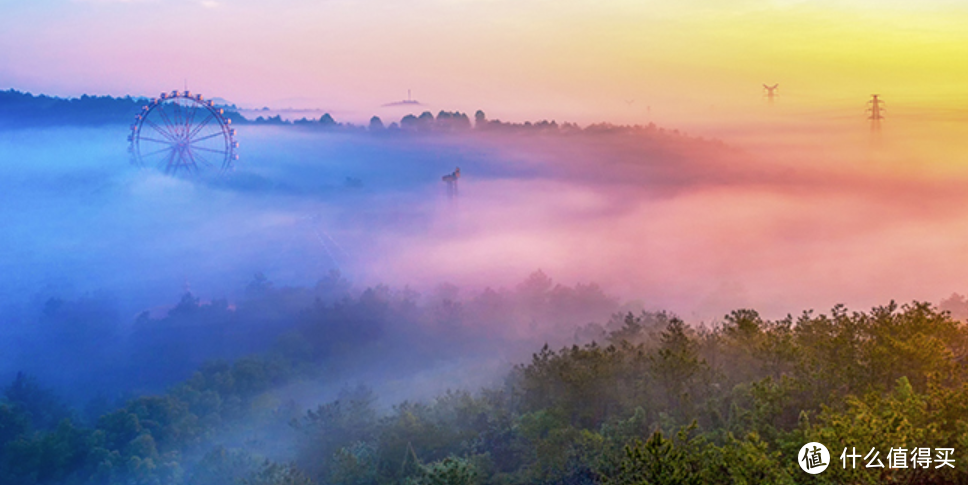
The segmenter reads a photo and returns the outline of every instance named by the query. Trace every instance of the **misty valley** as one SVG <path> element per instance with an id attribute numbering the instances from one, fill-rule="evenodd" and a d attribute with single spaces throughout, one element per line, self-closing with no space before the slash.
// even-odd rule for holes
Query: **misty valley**
<path id="1" fill-rule="evenodd" d="M 915 177 L 895 170 L 899 155 L 843 141 L 814 143 L 780 133 L 730 144 L 658 126 L 543 122 L 513 123 L 447 111 L 358 126 L 323 120 L 232 119 L 240 156 L 232 171 L 218 176 L 173 176 L 129 163 L 125 124 L 77 124 L 63 107 L 64 122 L 42 118 L 0 126 L 0 483 L 14 485 L 378 485 L 808 483 L 965 483 L 968 442 L 968 301 L 963 295 L 965 174 L 938 169 Z M 836 455 L 849 449 L 955 449 L 955 466 L 841 467 Z M 801 473 L 796 454 L 809 441 L 830 446 L 831 465 L 822 476 Z M 102 100 L 106 111 L 131 109 L 120 99 Z"/>

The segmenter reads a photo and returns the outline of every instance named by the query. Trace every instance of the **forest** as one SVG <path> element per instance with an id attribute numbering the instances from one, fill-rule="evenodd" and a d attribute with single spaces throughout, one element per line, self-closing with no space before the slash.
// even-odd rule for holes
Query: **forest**
<path id="1" fill-rule="evenodd" d="M 594 285 L 562 286 L 538 271 L 513 290 L 490 290 L 460 299 L 456 288 L 443 286 L 432 296 L 378 286 L 356 291 L 335 273 L 315 288 L 277 287 L 258 274 L 239 303 L 205 302 L 188 293 L 162 317 L 142 314 L 125 340 L 129 355 L 123 365 L 144 389 L 161 389 L 74 405 L 34 376 L 19 372 L 3 388 L 0 403 L 0 484 L 178 485 L 440 484 L 905 483 L 965 483 L 968 477 L 960 452 L 968 447 L 968 328 L 948 311 L 926 302 L 889 303 L 863 312 L 838 306 L 825 313 L 806 312 L 776 320 L 763 319 L 754 309 L 736 309 L 716 322 L 691 324 L 668 312 L 626 311 Z M 388 403 L 365 381 L 345 386 L 331 399 L 312 402 L 291 390 L 310 389 L 365 368 L 396 369 L 402 376 L 427 361 L 451 362 L 458 354 L 478 360 L 514 341 L 526 341 L 531 353 L 483 388 L 457 387 L 430 397 Z M 884 464 L 897 448 L 910 454 L 906 468 L 841 465 L 841 451 L 878 451 Z M 797 465 L 797 452 L 807 442 L 823 442 L 830 450 L 830 466 L 820 475 L 807 475 Z M 531 338 L 498 337 L 486 325 L 495 321 L 553 323 Z M 942 466 L 933 453 L 927 464 L 912 459 L 919 448 L 953 449 L 953 466 Z M 95 322 L 75 317 L 76 341 L 103 337 Z M 73 309 L 71 302 L 53 301 L 44 306 L 44 318 Z M 237 351 L 210 348 L 216 341 Z M 611 317 L 579 325 L 604 313 Z M 80 312 L 96 321 L 98 312 Z"/>

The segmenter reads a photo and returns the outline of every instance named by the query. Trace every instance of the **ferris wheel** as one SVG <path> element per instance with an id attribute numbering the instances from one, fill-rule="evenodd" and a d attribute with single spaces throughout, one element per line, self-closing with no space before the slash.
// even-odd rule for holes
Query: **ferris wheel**
<path id="1" fill-rule="evenodd" d="M 235 130 L 230 127 L 231 121 L 221 108 L 215 107 L 213 101 L 204 99 L 201 95 L 183 91 L 173 91 L 152 99 L 141 110 L 131 127 L 131 133 L 128 138 L 132 162 L 141 167 L 156 167 L 171 175 L 185 174 L 190 175 L 206 172 L 225 172 L 232 169 L 234 161 L 238 159 L 236 151 L 238 144 L 235 140 Z"/>

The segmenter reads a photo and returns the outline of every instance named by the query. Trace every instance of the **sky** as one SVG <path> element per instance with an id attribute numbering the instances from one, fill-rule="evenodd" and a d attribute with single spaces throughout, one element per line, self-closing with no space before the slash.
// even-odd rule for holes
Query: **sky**
<path id="1" fill-rule="evenodd" d="M 43 0 L 24 2 L 0 1 L 0 87 L 59 95 L 102 94 L 152 95 L 184 86 L 212 97 L 221 97 L 247 107 L 328 109 L 339 119 L 362 121 L 380 112 L 380 105 L 405 98 L 408 89 L 431 110 L 485 110 L 493 118 L 517 120 L 552 118 L 580 122 L 663 123 L 687 126 L 726 122 L 742 112 L 744 106 L 762 101 L 762 83 L 779 83 L 784 102 L 807 110 L 852 109 L 861 113 L 868 96 L 876 92 L 897 103 L 941 110 L 966 101 L 962 88 L 968 79 L 968 33 L 968 6 L 955 1 L 785 1 L 772 0 L 600 1 L 411 0 L 332 1 L 178 0 Z"/>

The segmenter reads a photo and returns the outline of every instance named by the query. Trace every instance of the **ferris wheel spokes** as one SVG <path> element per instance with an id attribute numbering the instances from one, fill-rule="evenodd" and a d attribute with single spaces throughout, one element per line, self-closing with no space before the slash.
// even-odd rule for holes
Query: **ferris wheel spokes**
<path id="1" fill-rule="evenodd" d="M 201 96 L 185 92 L 172 91 L 161 95 L 142 108 L 142 113 L 137 116 L 129 139 L 133 161 L 142 167 L 154 165 L 168 174 L 176 175 L 182 172 L 189 174 L 199 174 L 204 170 L 231 171 L 232 164 L 238 157 L 234 150 L 239 146 L 234 140 L 235 130 L 230 128 L 231 120 L 223 116 L 223 111 L 215 107 L 212 101 L 205 102 Z M 143 132 L 146 124 L 150 132 Z"/>

